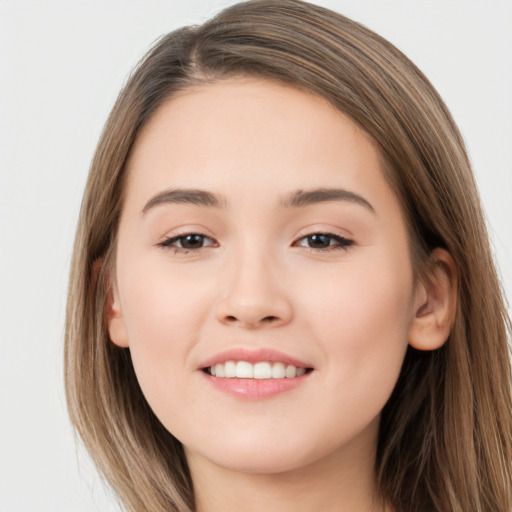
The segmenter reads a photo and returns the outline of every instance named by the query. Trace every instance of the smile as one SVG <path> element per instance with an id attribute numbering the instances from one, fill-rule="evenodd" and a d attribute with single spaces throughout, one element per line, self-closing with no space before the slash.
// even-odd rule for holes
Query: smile
<path id="1" fill-rule="evenodd" d="M 300 377 L 306 373 L 309 369 L 302 367 L 298 367 L 291 364 L 286 364 L 282 362 L 273 362 L 264 361 L 253 364 L 247 361 L 227 361 L 224 363 L 219 363 L 206 368 L 204 371 L 210 375 L 219 378 L 257 379 L 280 379 Z"/>
<path id="2" fill-rule="evenodd" d="M 202 362 L 198 368 L 208 384 L 224 394 L 243 400 L 260 400 L 270 398 L 304 385 L 312 378 L 314 367 L 308 362 L 302 361 L 283 352 L 268 348 L 252 348 L 234 347 L 215 355 Z"/>

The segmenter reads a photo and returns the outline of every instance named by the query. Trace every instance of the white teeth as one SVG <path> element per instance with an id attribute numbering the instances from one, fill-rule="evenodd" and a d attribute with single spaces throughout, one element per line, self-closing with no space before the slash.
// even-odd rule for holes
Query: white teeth
<path id="1" fill-rule="evenodd" d="M 236 363 L 236 377 L 239 378 L 253 378 L 254 371 L 253 366 L 252 364 L 244 361 L 240 361 Z"/>
<path id="2" fill-rule="evenodd" d="M 254 365 L 254 378 L 257 379 L 267 379 L 272 378 L 272 367 L 270 363 L 266 362 L 259 362 Z"/>
<path id="3" fill-rule="evenodd" d="M 233 361 L 229 361 L 225 363 L 225 377 L 231 378 L 236 377 L 236 363 Z"/>
<path id="4" fill-rule="evenodd" d="M 217 377 L 225 377 L 225 365 L 223 364 L 218 364 L 216 365 L 215 366 L 215 373 Z"/>
<path id="5" fill-rule="evenodd" d="M 286 378 L 292 378 L 296 376 L 296 367 L 292 365 L 287 365 L 285 372 Z"/>
<path id="6" fill-rule="evenodd" d="M 274 363 L 272 366 L 272 378 L 285 378 L 286 374 L 285 373 L 285 365 L 282 363 L 277 362 L 279 363 Z"/>
<path id="7" fill-rule="evenodd" d="M 289 365 L 279 362 L 274 363 L 268 362 L 259 362 L 254 364 L 244 361 L 227 361 L 227 362 L 214 365 L 209 368 L 209 372 L 212 376 L 229 378 L 256 379 L 271 379 L 294 378 L 306 374 L 306 368 Z"/>

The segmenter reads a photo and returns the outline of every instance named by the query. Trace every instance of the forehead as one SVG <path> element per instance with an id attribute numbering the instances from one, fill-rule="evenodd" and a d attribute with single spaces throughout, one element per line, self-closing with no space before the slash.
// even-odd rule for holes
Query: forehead
<path id="1" fill-rule="evenodd" d="M 286 193 L 293 189 L 333 186 L 347 188 L 357 192 L 359 188 L 376 198 L 390 195 L 390 188 L 383 174 L 380 154 L 371 138 L 351 120 L 322 97 L 278 82 L 248 77 L 238 77 L 187 88 L 162 105 L 143 128 L 134 146 L 128 166 L 128 196 L 149 196 L 159 190 L 171 187 L 204 188 L 249 197 L 252 192 L 262 191 L 267 195 Z"/>

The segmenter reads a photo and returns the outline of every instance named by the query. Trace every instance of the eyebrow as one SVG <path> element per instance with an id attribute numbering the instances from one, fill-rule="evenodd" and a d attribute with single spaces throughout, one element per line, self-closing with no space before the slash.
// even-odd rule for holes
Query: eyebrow
<path id="1" fill-rule="evenodd" d="M 299 190 L 293 193 L 282 201 L 282 206 L 291 208 L 302 207 L 324 202 L 337 201 L 341 201 L 358 204 L 375 213 L 375 210 L 371 204 L 363 197 L 356 193 L 345 189 L 333 188 L 319 188 L 321 189 L 303 190 Z"/>
<path id="2" fill-rule="evenodd" d="M 159 205 L 166 204 L 190 204 L 199 206 L 220 208 L 225 205 L 225 201 L 218 196 L 208 191 L 197 189 L 189 189 L 177 188 L 164 191 L 154 196 L 147 202 L 142 211 L 142 214 Z"/>
<path id="3" fill-rule="evenodd" d="M 320 188 L 308 190 L 299 190 L 284 198 L 281 202 L 281 206 L 285 208 L 298 208 L 325 202 L 337 201 L 341 201 L 358 204 L 375 213 L 373 206 L 363 197 L 349 190 L 336 188 Z M 168 204 L 190 204 L 198 206 L 220 208 L 224 207 L 227 203 L 225 199 L 211 192 L 199 189 L 192 189 L 176 188 L 161 192 L 152 197 L 146 204 L 142 210 L 142 214 L 159 205 Z"/>

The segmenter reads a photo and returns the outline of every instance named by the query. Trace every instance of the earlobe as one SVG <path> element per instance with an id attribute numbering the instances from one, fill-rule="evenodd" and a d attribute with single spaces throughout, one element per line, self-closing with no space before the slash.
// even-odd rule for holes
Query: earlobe
<path id="1" fill-rule="evenodd" d="M 109 335 L 112 342 L 119 347 L 125 348 L 129 346 L 128 337 L 121 307 L 119 301 L 118 294 L 115 285 L 111 284 L 108 288 L 105 305 L 107 318 Z"/>
<path id="2" fill-rule="evenodd" d="M 417 293 L 417 303 L 415 307 L 415 315 L 412 321 L 409 332 L 409 344 L 419 350 L 434 350 L 441 347 L 448 339 L 454 321 L 457 299 L 457 270 L 452 257 L 445 249 L 435 248 L 431 254 L 427 274 L 420 284 Z"/>

